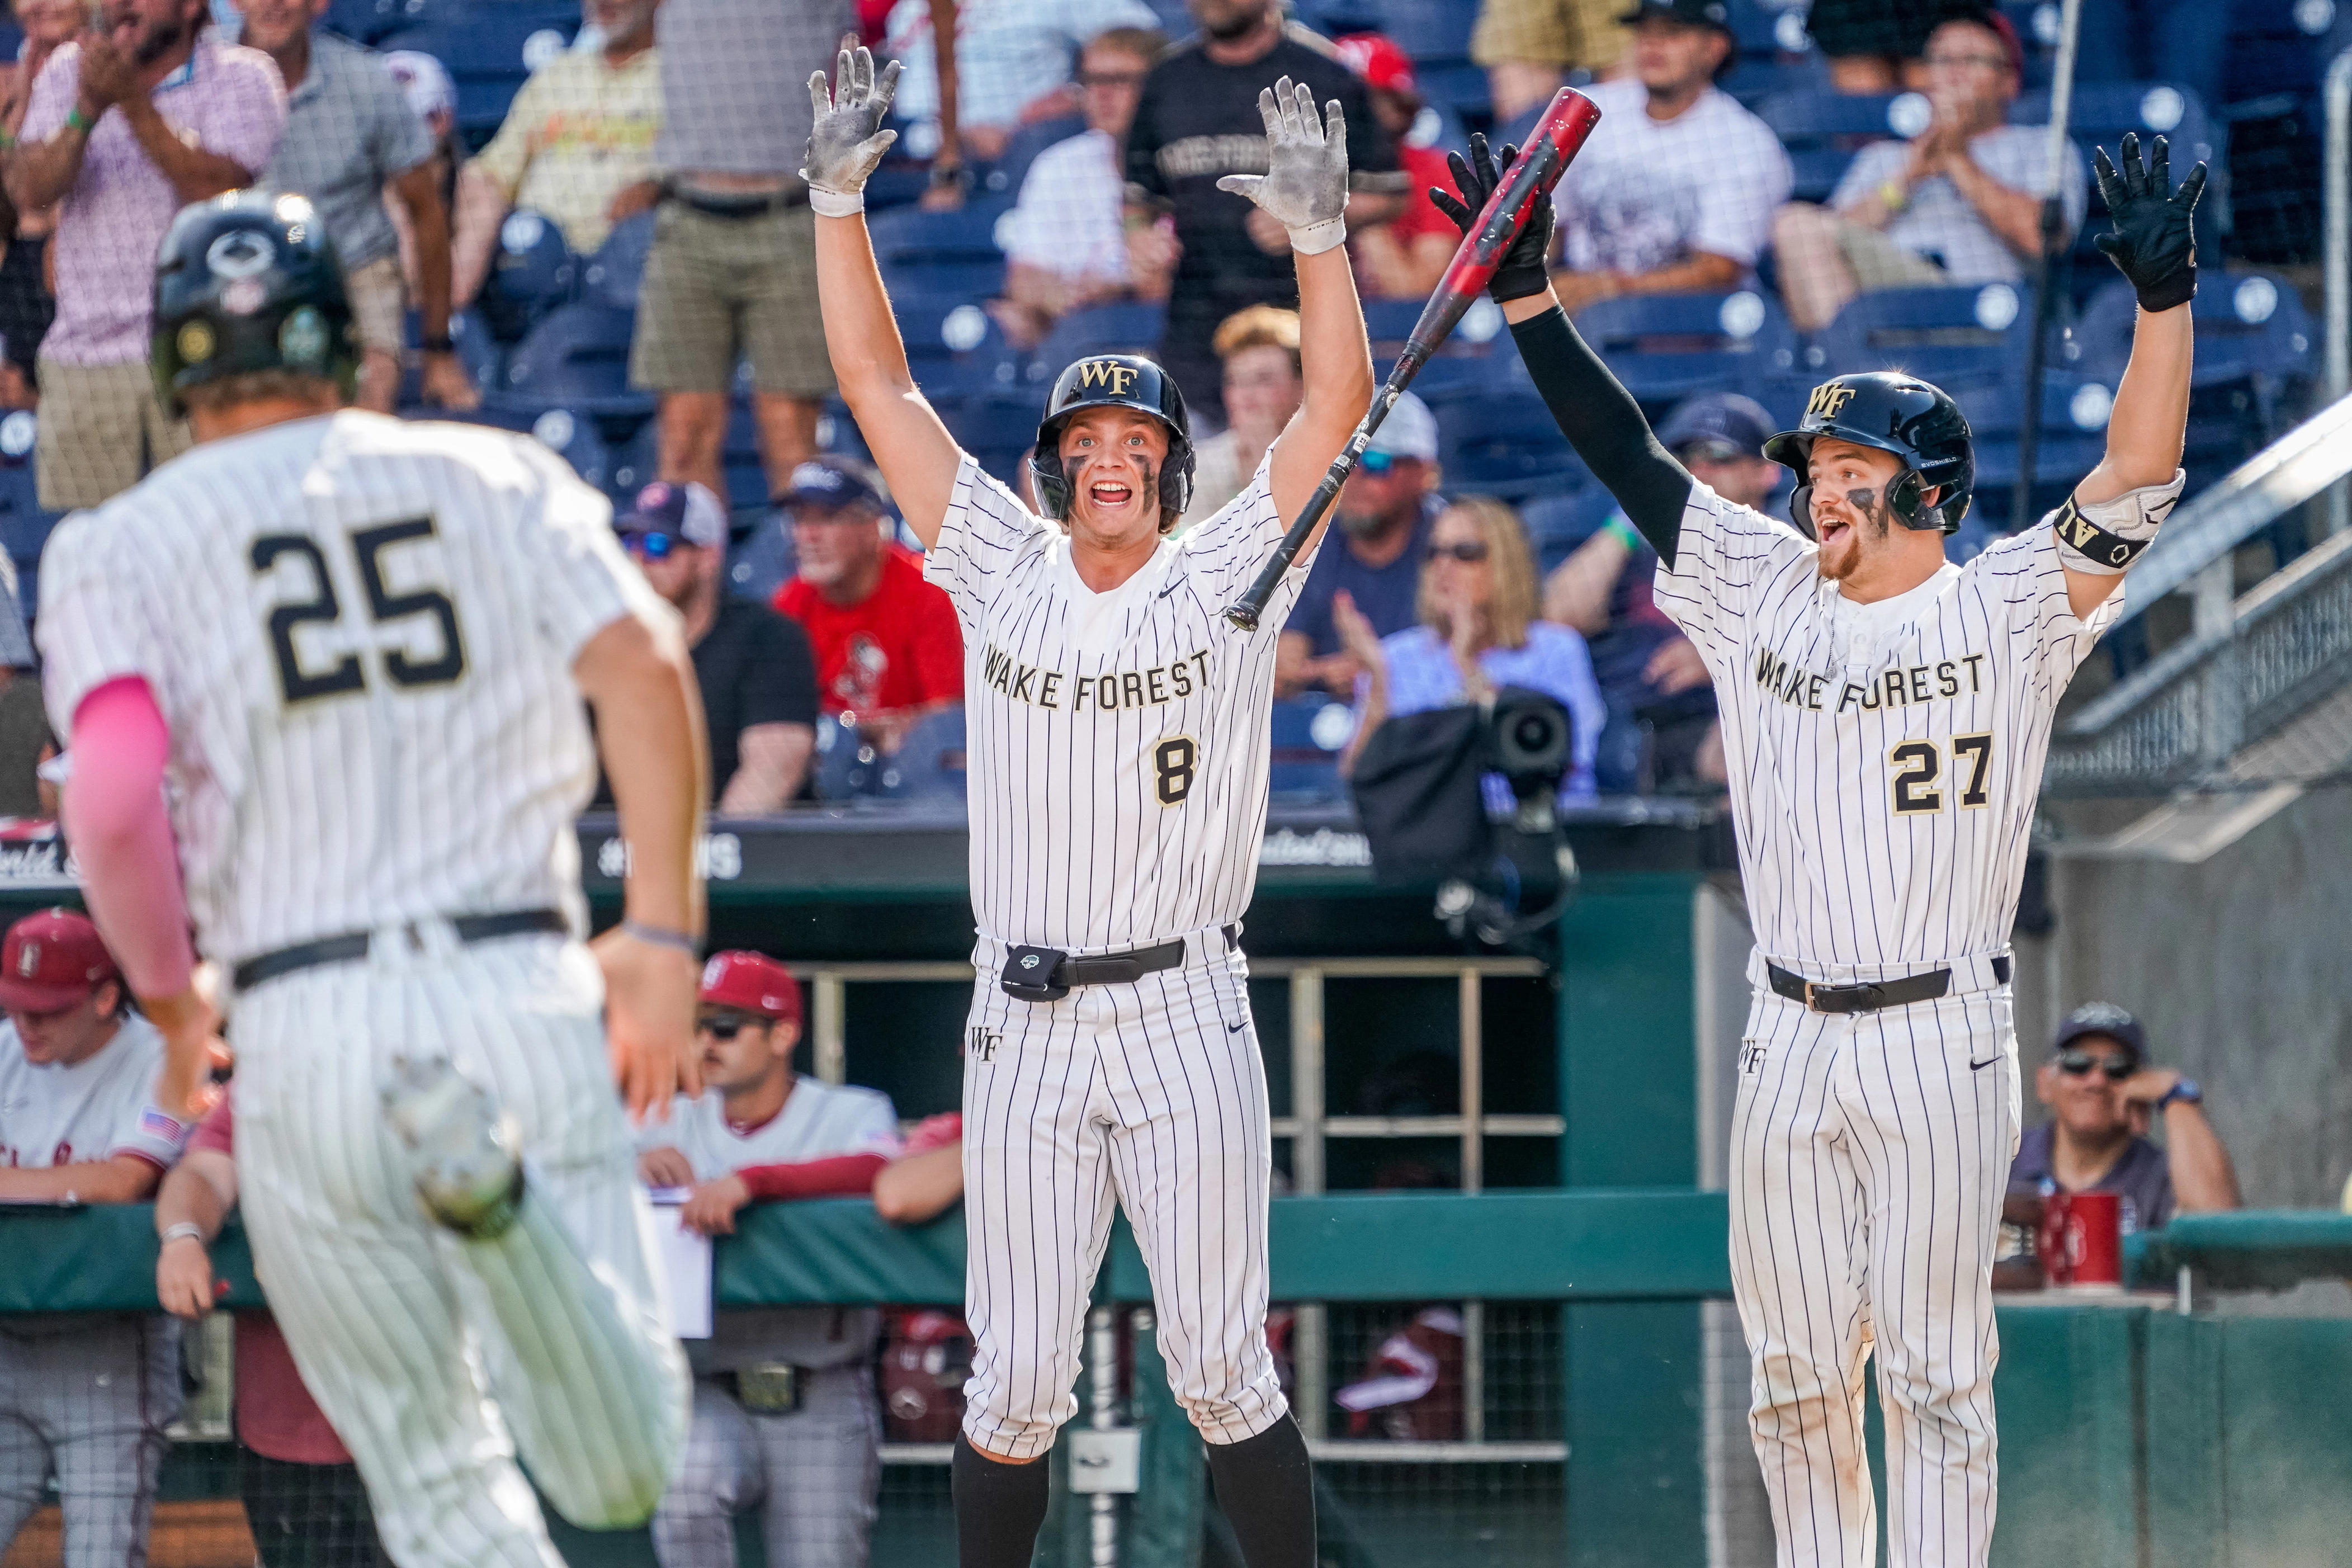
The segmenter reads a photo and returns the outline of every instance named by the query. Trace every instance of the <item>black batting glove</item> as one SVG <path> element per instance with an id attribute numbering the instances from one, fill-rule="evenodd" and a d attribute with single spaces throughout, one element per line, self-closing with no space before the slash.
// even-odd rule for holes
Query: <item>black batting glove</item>
<path id="1" fill-rule="evenodd" d="M 2163 135 L 2155 136 L 2147 167 L 2143 170 L 2137 134 L 2128 132 L 2121 140 L 2121 173 L 2102 147 L 2095 150 L 2095 175 L 2114 222 L 2114 232 L 2095 236 L 2094 241 L 2133 285 L 2141 309 L 2151 313 L 2174 308 L 2189 300 L 2197 289 L 2192 212 L 2208 178 L 2206 165 L 2200 161 L 2174 190 L 2168 177 L 2168 146 Z"/>
<path id="2" fill-rule="evenodd" d="M 1473 233 L 1484 206 L 1519 153 L 1516 145 L 1505 144 L 1498 171 L 1483 133 L 1474 133 L 1470 139 L 1471 157 L 1466 162 L 1460 153 L 1448 153 L 1448 166 L 1460 196 L 1432 185 L 1428 193 L 1433 203 L 1466 236 Z M 1545 292 L 1550 287 L 1547 264 L 1556 220 L 1549 197 L 1540 197 L 1524 227 L 1504 255 L 1488 286 L 1489 296 L 1499 304 Z"/>

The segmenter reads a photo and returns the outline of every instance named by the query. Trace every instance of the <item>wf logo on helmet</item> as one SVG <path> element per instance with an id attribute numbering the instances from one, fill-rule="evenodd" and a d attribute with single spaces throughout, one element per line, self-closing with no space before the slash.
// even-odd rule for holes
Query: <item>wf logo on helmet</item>
<path id="1" fill-rule="evenodd" d="M 1080 368 L 1079 384 L 1082 387 L 1099 384 L 1107 385 L 1113 395 L 1123 395 L 1138 374 L 1135 369 L 1113 360 L 1103 359 L 1087 362 Z"/>
<path id="2" fill-rule="evenodd" d="M 1806 411 L 1806 417 L 1835 418 L 1844 406 L 1856 394 L 1856 390 L 1841 383 L 1832 382 L 1817 387 L 1811 395 Z"/>

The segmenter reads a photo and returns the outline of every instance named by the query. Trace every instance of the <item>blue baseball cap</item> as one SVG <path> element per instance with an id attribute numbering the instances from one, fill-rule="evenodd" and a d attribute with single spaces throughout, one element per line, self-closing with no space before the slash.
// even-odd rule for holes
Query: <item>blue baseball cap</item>
<path id="1" fill-rule="evenodd" d="M 793 468 L 785 490 L 772 503 L 788 510 L 803 505 L 829 509 L 863 507 L 879 514 L 887 510 L 887 503 L 877 484 L 854 467 L 832 458 L 820 458 L 803 462 Z"/>
<path id="2" fill-rule="evenodd" d="M 722 546 L 727 541 L 729 529 L 726 514 L 710 490 L 694 481 L 674 484 L 657 480 L 641 489 L 626 511 L 614 520 L 616 531 L 632 533 L 663 532 L 700 549 Z"/>
<path id="3" fill-rule="evenodd" d="M 1656 432 L 1659 443 L 1671 453 L 1696 441 L 1723 441 L 1737 447 L 1743 455 L 1761 458 L 1765 443 L 1778 428 L 1770 415 L 1754 400 L 1733 392 L 1696 395 L 1676 405 Z"/>
<path id="4" fill-rule="evenodd" d="M 2133 1015 L 2116 1004 L 2100 1001 L 2083 1005 L 2066 1016 L 2059 1026 L 2052 1047 L 2053 1054 L 2064 1050 L 2078 1038 L 2097 1035 L 2110 1038 L 2125 1047 L 2137 1064 L 2148 1057 L 2144 1027 Z"/>

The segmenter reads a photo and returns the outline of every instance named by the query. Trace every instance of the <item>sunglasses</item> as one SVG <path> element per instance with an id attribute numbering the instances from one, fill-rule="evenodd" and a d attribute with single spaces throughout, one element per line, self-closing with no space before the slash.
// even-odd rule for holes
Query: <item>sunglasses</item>
<path id="1" fill-rule="evenodd" d="M 1376 476 L 1384 475 L 1391 470 L 1397 459 L 1394 455 L 1385 451 L 1369 449 L 1359 456 L 1358 466 L 1361 471 Z"/>
<path id="2" fill-rule="evenodd" d="M 653 561 L 660 561 L 669 556 L 681 542 L 677 537 L 668 532 L 654 531 L 621 531 L 620 540 L 625 551 L 633 556 Z"/>
<path id="3" fill-rule="evenodd" d="M 2084 1076 L 2095 1068 L 2102 1070 L 2109 1082 L 2119 1082 L 2132 1076 L 2137 1069 L 2136 1064 L 2125 1058 L 2100 1056 L 2088 1051 L 2066 1050 L 2058 1054 L 2056 1060 L 2061 1070 L 2070 1076 Z"/>
<path id="4" fill-rule="evenodd" d="M 718 1015 L 698 1019 L 698 1031 L 709 1034 L 719 1041 L 731 1041 L 746 1029 L 761 1026 L 764 1021 L 734 1015 Z"/>
<path id="5" fill-rule="evenodd" d="M 1428 548 L 1427 559 L 1433 562 L 1442 558 L 1449 558 L 1459 563 L 1469 564 L 1483 563 L 1488 558 L 1489 549 L 1487 544 L 1481 541 L 1469 541 L 1449 544 L 1433 544 Z"/>
<path id="6" fill-rule="evenodd" d="M 1727 440 L 1709 438 L 1686 443 L 1678 453 L 1685 461 L 1697 460 L 1719 465 L 1727 464 L 1748 455 L 1737 445 Z"/>

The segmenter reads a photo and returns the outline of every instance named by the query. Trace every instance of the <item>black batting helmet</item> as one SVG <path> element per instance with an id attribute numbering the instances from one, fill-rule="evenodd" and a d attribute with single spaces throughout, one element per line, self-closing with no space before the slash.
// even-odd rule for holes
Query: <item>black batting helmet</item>
<path id="1" fill-rule="evenodd" d="M 1813 440 L 1825 436 L 1888 452 L 1903 461 L 1906 470 L 1886 489 L 1887 508 L 1902 525 L 1916 531 L 1940 530 L 1948 535 L 1958 529 L 1972 500 L 1975 474 L 1970 432 L 1964 416 L 1950 397 L 1934 385 L 1899 372 L 1872 372 L 1837 377 L 1814 388 L 1798 429 L 1774 435 L 1762 447 L 1765 458 L 1793 469 L 1804 486 Z M 1932 487 L 1941 491 L 1934 504 L 1924 503 L 1924 493 Z M 1795 520 L 1811 533 L 1809 515 Z"/>
<path id="2" fill-rule="evenodd" d="M 1190 501 L 1195 457 L 1185 403 L 1175 382 L 1156 361 L 1138 354 L 1110 353 L 1086 357 L 1071 364 L 1055 379 L 1030 460 L 1034 490 L 1046 516 L 1058 520 L 1067 516 L 1073 494 L 1059 455 L 1059 437 L 1071 419 L 1087 408 L 1107 406 L 1130 408 L 1157 418 L 1169 431 L 1169 453 L 1158 483 L 1164 526 L 1181 514 Z"/>
<path id="3" fill-rule="evenodd" d="M 154 287 L 151 366 L 159 398 L 175 414 L 184 413 L 182 394 L 208 382 L 257 372 L 283 371 L 329 379 L 350 396 L 358 369 L 350 308 L 340 267 L 320 216 L 303 195 L 236 191 L 184 208 L 175 216 L 159 252 Z"/>

